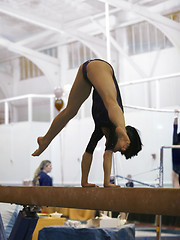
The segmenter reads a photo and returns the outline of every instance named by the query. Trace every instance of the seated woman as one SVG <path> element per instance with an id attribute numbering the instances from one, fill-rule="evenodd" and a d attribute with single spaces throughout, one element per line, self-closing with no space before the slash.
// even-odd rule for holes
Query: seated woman
<path id="1" fill-rule="evenodd" d="M 52 180 L 52 178 L 47 174 L 51 172 L 52 168 L 52 166 L 51 161 L 47 160 L 43 160 L 40 164 L 36 170 L 34 174 L 33 183 L 34 186 L 51 186 L 53 185 Z"/>
<path id="2" fill-rule="evenodd" d="M 111 165 L 112 152 L 116 152 L 119 151 L 126 156 L 127 159 L 137 154 L 141 149 L 142 144 L 139 136 L 135 128 L 131 127 L 125 127 L 125 123 L 121 98 L 118 86 L 112 66 L 108 63 L 100 59 L 93 60 L 89 60 L 80 66 L 74 83 L 70 92 L 66 108 L 56 116 L 47 132 L 44 136 L 37 139 L 39 147 L 32 155 L 35 156 L 39 156 L 48 146 L 53 139 L 77 113 L 80 107 L 90 94 L 92 88 L 94 88 L 93 97 L 93 116 L 95 123 L 95 129 L 87 149 L 83 156 L 82 165 L 82 187 L 95 186 L 88 183 L 87 179 L 92 160 L 92 153 L 98 141 L 105 135 L 107 142 L 107 147 L 104 156 L 104 170 L 105 174 L 104 185 L 106 187 L 113 187 L 114 185 L 109 184 Z"/>

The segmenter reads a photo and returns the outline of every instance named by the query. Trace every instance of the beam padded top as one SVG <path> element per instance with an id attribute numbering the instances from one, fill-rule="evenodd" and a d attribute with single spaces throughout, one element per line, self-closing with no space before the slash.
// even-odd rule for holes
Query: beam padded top
<path id="1" fill-rule="evenodd" d="M 104 210 L 124 212 L 165 215 L 180 216 L 180 189 L 170 188 L 101 188 L 103 187 L 95 188 L 69 187 L 28 187 L 0 186 L 0 202 L 14 203 L 22 205 L 52 206 L 71 208 L 89 209 L 96 210 Z"/>

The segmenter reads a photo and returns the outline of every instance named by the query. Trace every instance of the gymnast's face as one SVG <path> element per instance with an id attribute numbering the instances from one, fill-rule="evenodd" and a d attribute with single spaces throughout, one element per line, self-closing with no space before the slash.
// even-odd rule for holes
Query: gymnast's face
<path id="1" fill-rule="evenodd" d="M 118 151 L 122 153 L 122 154 L 129 148 L 130 142 L 129 138 L 122 138 L 120 142 L 117 142 L 114 148 L 113 152 L 117 152 Z"/>
<path id="2" fill-rule="evenodd" d="M 52 168 L 52 164 L 47 164 L 46 166 L 45 164 L 44 171 L 47 173 L 51 172 Z"/>

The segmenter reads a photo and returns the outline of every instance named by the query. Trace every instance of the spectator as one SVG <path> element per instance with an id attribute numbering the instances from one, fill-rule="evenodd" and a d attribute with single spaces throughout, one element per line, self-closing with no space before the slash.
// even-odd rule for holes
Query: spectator
<path id="1" fill-rule="evenodd" d="M 34 174 L 33 182 L 33 186 L 53 186 L 52 178 L 47 174 L 50 173 L 52 169 L 52 166 L 51 161 L 47 160 L 43 160 L 45 161 L 42 161 L 36 170 Z"/>
<path id="2" fill-rule="evenodd" d="M 173 187 L 180 187 L 180 148 L 176 148 L 178 149 L 172 149 L 172 169 L 173 167 L 172 175 Z M 180 145 L 180 133 L 177 132 L 178 126 L 178 119 L 179 111 L 177 110 L 175 110 L 175 115 L 173 127 L 173 145 Z"/>

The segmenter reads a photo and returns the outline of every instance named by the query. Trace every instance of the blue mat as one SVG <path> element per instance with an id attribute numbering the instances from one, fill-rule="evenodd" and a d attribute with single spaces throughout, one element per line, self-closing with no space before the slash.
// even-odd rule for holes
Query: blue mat
<path id="1" fill-rule="evenodd" d="M 4 228 L 3 222 L 1 217 L 1 213 L 0 216 L 0 240 L 7 240 Z"/>
<path id="2" fill-rule="evenodd" d="M 58 239 L 65 240 L 77 240 L 81 239 L 86 240 L 115 240 L 135 240 L 135 228 L 134 224 L 130 224 L 117 228 L 77 228 L 61 226 L 56 226 L 46 227 L 42 229 L 39 233 L 38 240 L 60 240 Z"/>

